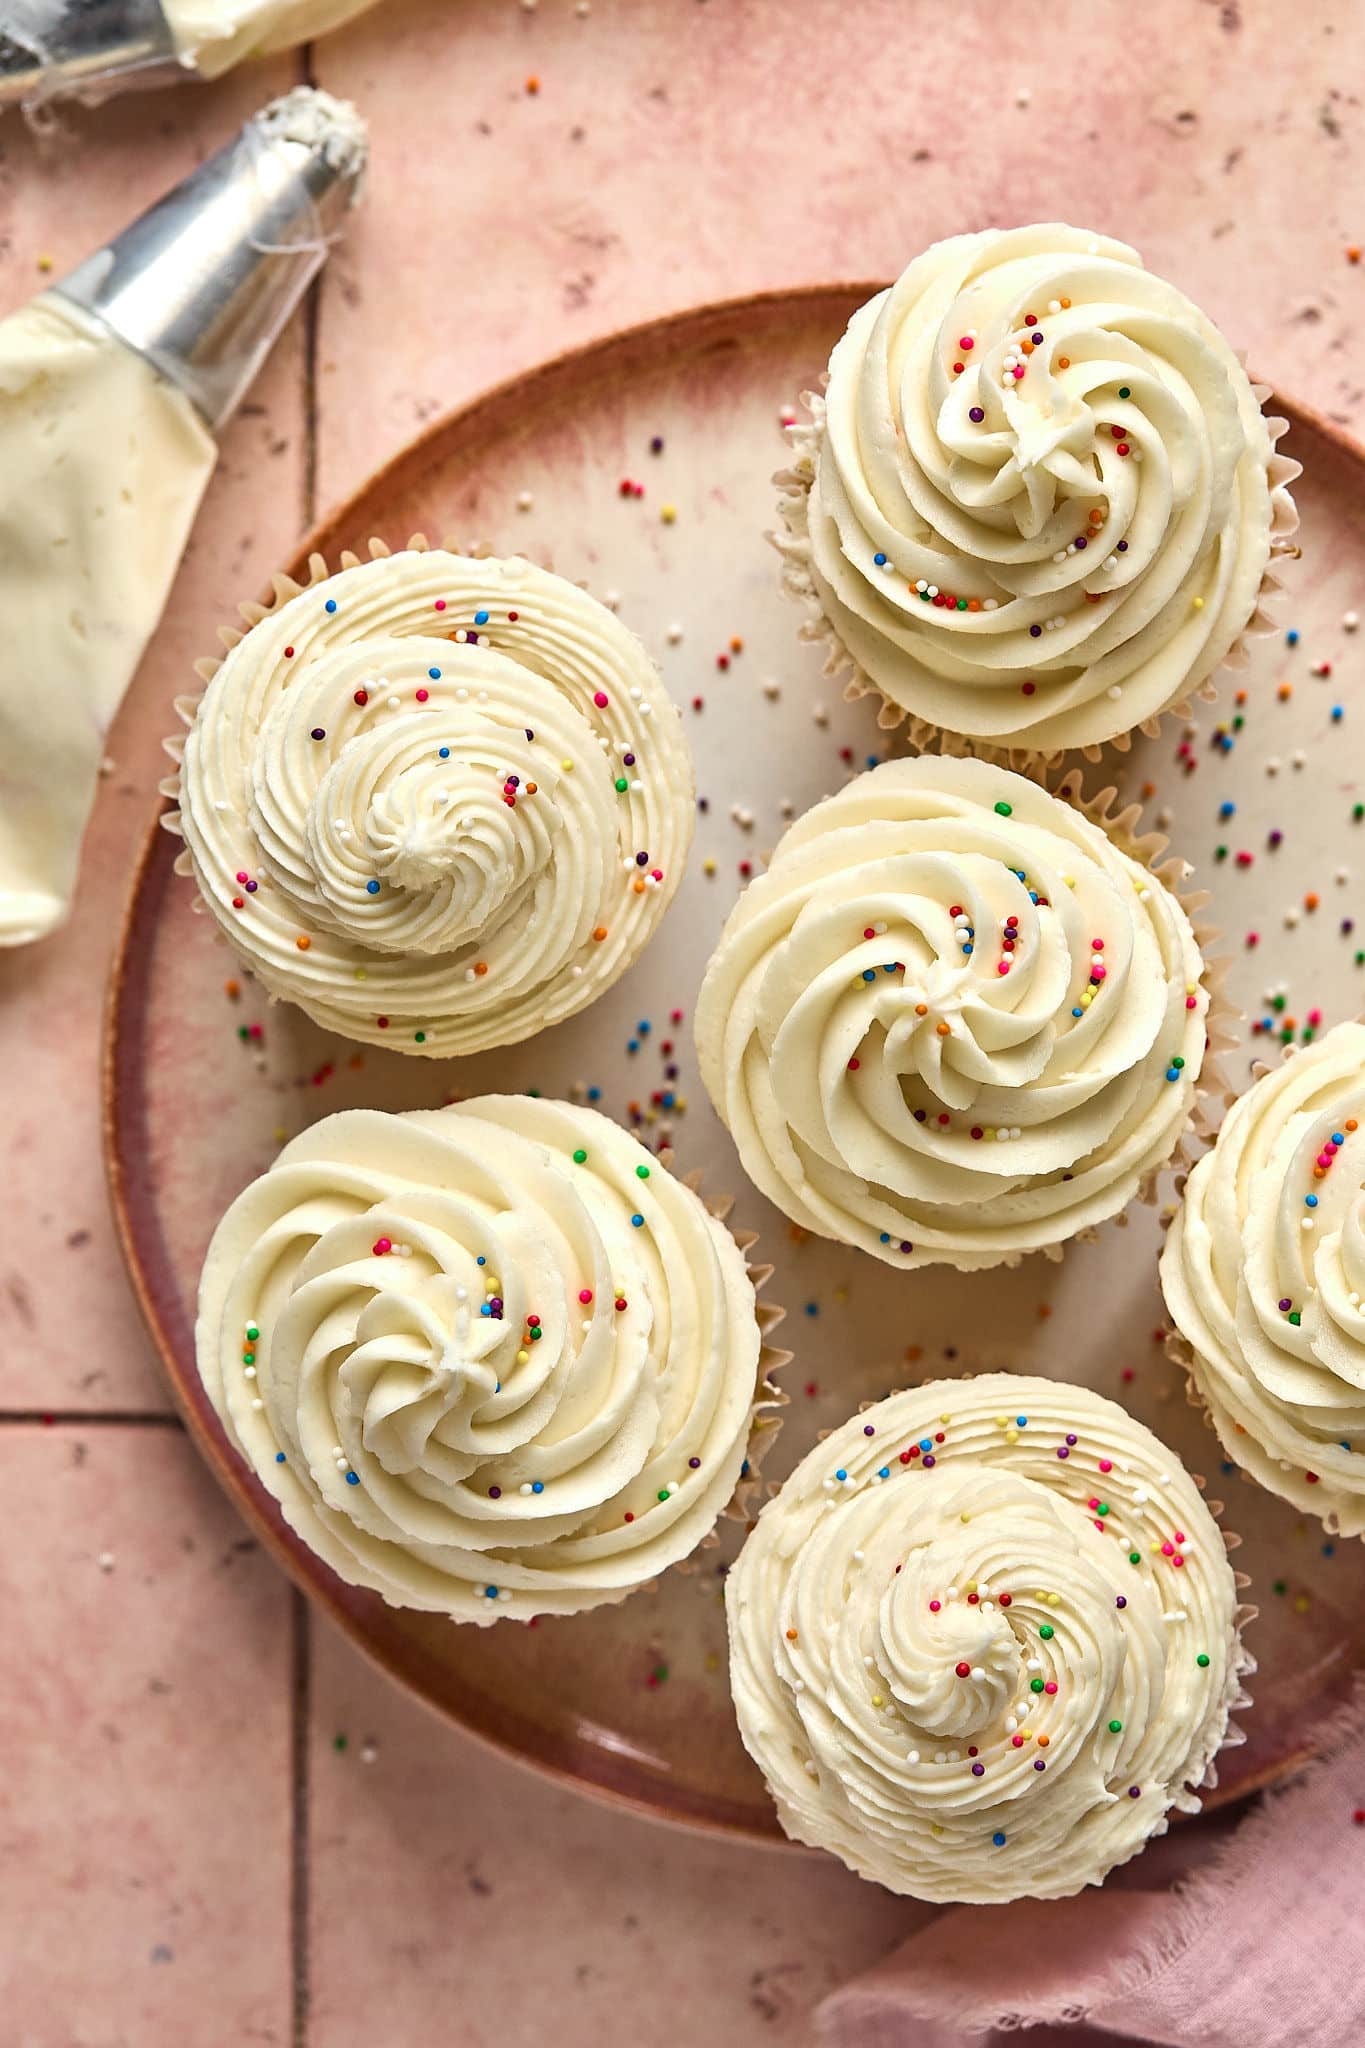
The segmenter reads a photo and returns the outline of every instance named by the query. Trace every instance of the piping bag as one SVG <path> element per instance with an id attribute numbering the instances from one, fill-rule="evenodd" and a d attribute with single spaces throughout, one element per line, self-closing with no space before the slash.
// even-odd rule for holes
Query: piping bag
<path id="1" fill-rule="evenodd" d="M 0 946 L 16 946 L 44 936 L 66 920 L 109 727 L 158 621 L 218 453 L 215 435 L 235 410 L 314 275 L 357 192 L 367 154 L 365 130 L 354 108 L 302 86 L 250 119 L 236 138 L 90 259 L 0 325 Z"/>
<path id="2" fill-rule="evenodd" d="M 188 77 L 215 78 L 247 58 L 263 57 L 320 37 L 375 4 L 375 0 L 0 0 L 0 108 L 16 102 L 32 113 L 51 100 L 74 97 L 91 100 Z"/>

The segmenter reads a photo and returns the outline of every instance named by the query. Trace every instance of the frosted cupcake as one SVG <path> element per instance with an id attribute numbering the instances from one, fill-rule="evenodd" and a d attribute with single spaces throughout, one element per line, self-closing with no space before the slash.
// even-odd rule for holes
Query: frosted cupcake
<path id="1" fill-rule="evenodd" d="M 783 475 L 785 585 L 806 603 L 833 645 L 831 667 L 851 670 L 850 694 L 881 693 L 886 725 L 909 716 L 912 736 L 1047 754 L 1119 738 L 1189 698 L 1232 656 L 1256 614 L 1271 554 L 1297 523 L 1286 487 L 1299 468 L 1273 452 L 1286 423 L 1262 417 L 1259 391 L 1218 331 L 1184 294 L 1148 272 L 1125 244 L 1056 224 L 957 236 L 927 248 L 893 286 L 856 312 L 830 361 L 827 389 L 795 436 L 796 466 Z"/>
<path id="2" fill-rule="evenodd" d="M 693 772 L 679 717 L 641 643 L 603 606 L 572 584 L 523 560 L 477 560 L 417 545 L 327 574 L 319 557 L 307 590 L 279 578 L 277 602 L 230 649 L 201 698 L 182 705 L 189 727 L 167 824 L 185 837 L 185 866 L 228 940 L 271 995 L 295 1002 L 319 1023 L 350 1038 L 433 1056 L 472 1053 L 523 1039 L 584 1009 L 627 970 L 653 934 L 680 880 L 693 829 Z"/>
<path id="3" fill-rule="evenodd" d="M 1160 1271 L 1166 1303 L 1180 1334 L 1175 1347 L 1228 1455 L 1263 1485 L 1347 1536 L 1365 1535 L 1365 1122 L 1365 1024 L 1342 1024 L 1265 1075 L 1229 1110 L 1214 1147 L 1192 1169 L 1163 1250 Z"/>
<path id="4" fill-rule="evenodd" d="M 1084 1388 L 1004 1374 L 935 1382 L 872 1405 L 812 1450 L 764 1509 L 726 1583 L 732 1687 L 742 1739 L 770 1785 L 785 1832 L 892 1890 L 935 1902 L 990 1903 L 1070 1895 L 1102 1879 L 1166 1828 L 1170 1809 L 1194 1810 L 1251 1664 L 1239 1640 L 1238 1587 L 1213 1516 L 1176 1457 L 1119 1407 Z"/>
<path id="5" fill-rule="evenodd" d="M 970 1271 L 1058 1245 L 1123 1210 L 1174 1152 L 1189 1122 L 1205 1054 L 1209 999 L 1198 941 L 1180 901 L 1119 820 L 1102 822 L 1023 777 L 979 760 L 927 757 L 883 763 L 798 819 L 733 910 L 706 973 L 695 1016 L 701 1075 L 752 1180 L 795 1223 L 905 1267 L 945 1262 Z"/>
<path id="6" fill-rule="evenodd" d="M 619 1127 L 592 1111 L 530 1098 L 490 1096 L 429 1112 L 344 1111 L 298 1136 L 225 1213 L 203 1266 L 196 1337 L 200 1375 L 231 1442 L 276 1499 L 293 1531 L 347 1582 L 378 1591 L 388 1602 L 478 1622 L 575 1612 L 618 1601 L 691 1553 L 710 1533 L 744 1474 L 756 1409 L 773 1404 L 764 1368 L 782 1362 L 762 1342 L 778 1311 L 760 1311 L 742 1249 L 696 1195 Z"/>

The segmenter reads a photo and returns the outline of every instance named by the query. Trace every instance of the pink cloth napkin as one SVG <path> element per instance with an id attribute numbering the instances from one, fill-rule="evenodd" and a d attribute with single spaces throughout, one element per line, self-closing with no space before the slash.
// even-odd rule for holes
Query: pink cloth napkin
<path id="1" fill-rule="evenodd" d="M 1015 2030 L 1030 2029 L 1030 2048 L 1097 2048 L 1120 2041 L 1172 2048 L 1361 2048 L 1365 2041 L 1365 1827 L 1353 1818 L 1365 1809 L 1365 1696 L 1332 1725 L 1325 1754 L 1289 1786 L 1265 1796 L 1240 1824 L 1178 1826 L 1102 1888 L 1067 1900 L 949 1909 L 924 1926 L 881 1964 L 828 1997 L 816 2016 L 821 2038 L 834 2048 L 1020 2048 Z M 1174 1888 L 1160 1886 L 1175 1865 Z"/>

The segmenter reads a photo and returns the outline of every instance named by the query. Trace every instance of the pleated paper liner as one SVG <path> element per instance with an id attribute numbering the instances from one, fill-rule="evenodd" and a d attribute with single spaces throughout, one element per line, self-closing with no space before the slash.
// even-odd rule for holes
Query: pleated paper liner
<path id="1" fill-rule="evenodd" d="M 1217 1757 L 1225 1750 L 1245 1745 L 1246 1733 L 1232 1716 L 1254 1705 L 1245 1683 L 1257 1672 L 1257 1660 L 1245 1644 L 1242 1632 L 1259 1616 L 1259 1608 L 1240 1599 L 1232 1615 L 1236 1646 L 1230 1662 L 1227 1699 L 1228 1723 L 1218 1748 L 1197 1784 L 1187 1785 L 1171 1803 L 1175 1813 L 1194 1815 L 1201 1810 L 1200 1792 L 1215 1790 L 1218 1784 Z M 1242 1535 L 1222 1526 L 1227 1506 L 1220 1500 L 1207 1498 L 1207 1478 L 1184 1467 L 1217 1525 L 1228 1557 L 1242 1547 Z M 861 1415 L 900 1393 L 911 1391 L 908 1386 L 892 1385 L 883 1396 L 861 1402 L 856 1412 Z M 1234 1587 L 1240 1595 L 1250 1590 L 1252 1582 L 1246 1573 L 1233 1566 Z M 763 1489 L 763 1504 L 780 1494 L 782 1481 L 767 1481 Z M 842 1424 L 820 1431 L 816 1441 L 823 1444 Z M 952 1376 L 964 1382 L 983 1376 L 969 1373 Z M 951 1377 L 933 1372 L 934 1379 Z"/>
<path id="2" fill-rule="evenodd" d="M 1267 469 L 1271 498 L 1271 551 L 1251 616 L 1219 666 L 1198 687 L 1137 724 L 1085 745 L 1053 748 L 1002 744 L 941 728 L 892 698 L 869 676 L 843 642 L 825 612 L 812 574 L 808 516 L 818 452 L 824 436 L 826 375 L 819 391 L 800 394 L 807 416 L 787 427 L 795 459 L 772 479 L 779 489 L 780 528 L 767 536 L 782 557 L 782 590 L 806 610 L 799 637 L 825 647 L 824 675 L 843 682 L 843 695 L 852 702 L 866 696 L 878 700 L 878 726 L 889 733 L 902 726 L 913 750 L 973 756 L 1023 770 L 1033 765 L 1055 769 L 1070 753 L 1098 763 L 1106 745 L 1127 753 L 1136 731 L 1155 739 L 1165 719 L 1188 720 L 1194 698 L 1216 701 L 1219 676 L 1246 668 L 1250 657 L 1247 639 L 1278 630 L 1267 609 L 1283 588 L 1274 565 L 1299 553 L 1293 537 L 1300 521 L 1288 487 L 1301 472 L 1301 464 L 1277 452 L 1276 445 L 1288 430 L 1289 421 L 1275 415 L 1265 420 L 1273 449 Z M 1253 383 L 1252 390 L 1262 405 L 1272 394 L 1269 386 Z"/>

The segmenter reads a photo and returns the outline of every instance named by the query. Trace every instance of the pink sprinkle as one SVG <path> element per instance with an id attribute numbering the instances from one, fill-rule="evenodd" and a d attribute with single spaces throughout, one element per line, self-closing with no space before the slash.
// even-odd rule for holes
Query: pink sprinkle
<path id="1" fill-rule="evenodd" d="M 1023 1746 L 1024 1737 L 1016 1733 L 1011 1739 L 1012 1745 L 1017 1748 Z"/>
<path id="2" fill-rule="evenodd" d="M 1091 942 L 1091 951 L 1104 951 L 1104 941 L 1100 938 L 1094 938 Z"/>
<path id="3" fill-rule="evenodd" d="M 587 1289 L 580 1290 L 578 1298 L 581 1304 L 588 1305 L 593 1299 L 592 1291 Z"/>
<path id="4" fill-rule="evenodd" d="M 969 351 L 973 349 L 974 345 L 974 341 L 972 337 L 968 336 L 962 336 L 959 341 L 959 347 L 965 351 Z"/>
<path id="5" fill-rule="evenodd" d="M 594 703 L 599 708 L 605 708 L 608 704 L 608 697 L 605 692 L 599 691 L 594 694 Z"/>
<path id="6" fill-rule="evenodd" d="M 1001 960 L 997 966 L 997 971 L 999 975 L 1006 975 L 1010 970 L 1010 960 Z"/>
<path id="7" fill-rule="evenodd" d="M 420 703 L 424 703 L 428 701 L 429 693 L 427 689 L 423 687 L 417 689 L 415 693 L 416 701 Z"/>
<path id="8" fill-rule="evenodd" d="M 1187 1010 L 1194 1010 L 1197 1006 L 1197 998 L 1192 994 L 1186 997 L 1186 1006 Z"/>
<path id="9" fill-rule="evenodd" d="M 1105 1459 L 1101 1459 L 1098 1463 L 1098 1469 L 1103 1473 L 1109 1473 L 1112 1469 L 1112 1461 Z"/>
<path id="10" fill-rule="evenodd" d="M 870 940 L 876 935 L 874 928 L 869 927 L 864 929 L 863 935 L 866 940 Z"/>
<path id="11" fill-rule="evenodd" d="M 1174 1545 L 1168 1541 L 1163 1543 L 1162 1548 L 1162 1554 L 1169 1556 L 1174 1555 Z"/>
<path id="12" fill-rule="evenodd" d="M 1314 1008 L 1308 1012 L 1308 1022 L 1311 1027 L 1316 1028 L 1321 1024 L 1322 1016 L 1320 1009 Z"/>
<path id="13" fill-rule="evenodd" d="M 1092 967 L 1091 980 L 1097 982 L 1103 981 L 1106 977 L 1107 970 L 1102 966 Z"/>
<path id="14" fill-rule="evenodd" d="M 380 1237 L 374 1244 L 372 1249 L 375 1256 L 382 1256 L 391 1252 L 392 1248 L 391 1240 L 386 1237 Z"/>
<path id="15" fill-rule="evenodd" d="M 1044 1690 L 1047 1695 L 1055 1695 L 1058 1689 L 1056 1681 L 1049 1680 L 1045 1684 Z"/>
<path id="16" fill-rule="evenodd" d="M 929 1602 L 929 1610 L 932 1612 L 939 1612 L 941 1609 L 941 1602 L 935 1598 Z"/>
<path id="17" fill-rule="evenodd" d="M 434 608 L 438 612 L 444 612 L 446 608 L 446 600 L 436 600 Z"/>

